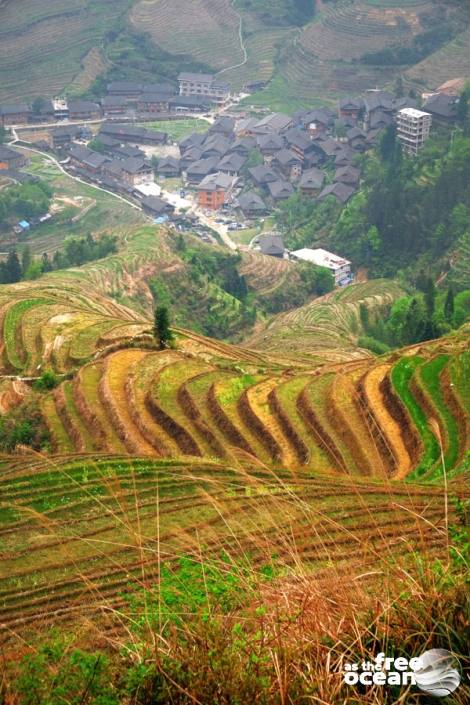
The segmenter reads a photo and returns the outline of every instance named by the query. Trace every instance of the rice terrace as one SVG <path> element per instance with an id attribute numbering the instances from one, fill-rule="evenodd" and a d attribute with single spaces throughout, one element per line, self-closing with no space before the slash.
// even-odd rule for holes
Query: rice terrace
<path id="1" fill-rule="evenodd" d="M 451 0 L 0 0 L 0 705 L 432 705 L 466 705 L 470 700 L 470 538 L 470 6 Z"/>

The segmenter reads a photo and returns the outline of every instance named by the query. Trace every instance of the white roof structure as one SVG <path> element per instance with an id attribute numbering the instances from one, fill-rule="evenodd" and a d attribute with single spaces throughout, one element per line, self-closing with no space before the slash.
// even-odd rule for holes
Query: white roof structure
<path id="1" fill-rule="evenodd" d="M 316 249 L 302 248 L 302 249 L 292 252 L 292 256 L 319 266 L 325 267 L 331 270 L 338 270 L 351 264 L 351 262 L 335 254 L 329 252 L 321 248 Z"/>
<path id="2" fill-rule="evenodd" d="M 147 197 L 150 196 L 160 196 L 161 192 L 161 187 L 153 181 L 149 183 L 145 183 L 135 186 L 135 189 Z"/>
<path id="3" fill-rule="evenodd" d="M 430 113 L 425 112 L 414 108 L 404 108 L 399 111 L 399 114 L 405 115 L 412 118 L 418 119 L 426 116 L 430 116 Z"/>

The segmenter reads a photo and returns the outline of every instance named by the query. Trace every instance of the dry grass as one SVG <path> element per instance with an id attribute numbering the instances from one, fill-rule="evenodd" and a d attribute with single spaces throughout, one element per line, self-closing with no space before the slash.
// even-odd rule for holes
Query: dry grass
<path id="1" fill-rule="evenodd" d="M 15 673 L 17 652 L 35 655 L 48 640 L 47 629 L 53 625 L 69 636 L 67 650 L 93 645 L 119 661 L 119 673 L 134 667 L 141 673 L 129 702 L 148 703 L 158 694 L 168 703 L 250 702 L 271 703 L 356 703 L 360 692 L 341 684 L 344 663 L 369 658 L 380 651 L 412 657 L 433 646 L 450 647 L 463 657 L 463 585 L 458 573 L 449 565 L 446 526 L 457 521 L 452 503 L 444 503 L 441 488 L 318 477 L 303 479 L 289 472 L 274 474 L 262 466 L 228 466 L 200 461 L 173 463 L 117 458 L 46 463 L 35 461 L 3 473 L 2 494 L 10 497 L 7 507 L 1 506 L 1 537 L 4 545 L 6 574 L 0 583 L 7 674 Z M 377 688 L 362 692 L 360 703 L 418 703 L 418 693 Z M 45 662 L 38 678 L 49 684 L 58 678 L 58 671 Z M 15 676 L 4 677 L 4 690 L 15 704 Z M 468 689 L 462 688 L 452 702 L 463 705 Z M 469 497 L 462 487 L 452 492 Z"/>

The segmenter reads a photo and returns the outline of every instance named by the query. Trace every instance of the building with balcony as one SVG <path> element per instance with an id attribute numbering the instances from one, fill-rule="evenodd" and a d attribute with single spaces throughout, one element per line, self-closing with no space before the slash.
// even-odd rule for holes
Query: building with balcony
<path id="1" fill-rule="evenodd" d="M 403 150 L 410 155 L 416 155 L 429 137 L 432 120 L 432 114 L 412 108 L 404 108 L 398 112 L 396 117 L 397 129 L 397 137 L 402 146 Z"/>

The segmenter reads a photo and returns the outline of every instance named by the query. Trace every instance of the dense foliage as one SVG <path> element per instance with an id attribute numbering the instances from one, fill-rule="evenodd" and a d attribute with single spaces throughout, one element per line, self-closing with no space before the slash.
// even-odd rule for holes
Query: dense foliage
<path id="1" fill-rule="evenodd" d="M 361 58 L 361 62 L 367 64 L 388 66 L 393 65 L 408 65 L 417 63 L 438 49 L 451 39 L 453 35 L 453 30 L 449 27 L 444 25 L 434 28 L 414 37 L 409 45 L 397 45 L 385 48 L 376 52 L 365 53 Z"/>
<path id="2" fill-rule="evenodd" d="M 437 290 L 432 279 L 421 272 L 417 280 L 417 288 L 412 293 L 397 300 L 390 308 L 387 318 L 371 314 L 365 305 L 361 305 L 360 312 L 362 326 L 366 335 L 358 341 L 360 345 L 380 354 L 392 347 L 398 347 L 430 340 L 444 335 L 457 328 L 470 319 L 470 289 L 455 294 L 452 287 L 442 290 Z"/>
<path id="3" fill-rule="evenodd" d="M 52 190 L 48 184 L 42 181 L 11 186 L 2 190 L 0 194 L 0 229 L 4 229 L 10 226 L 15 219 L 26 219 L 41 215 L 48 212 L 52 195 Z"/>
<path id="4" fill-rule="evenodd" d="M 168 82 L 174 81 L 176 86 L 176 79 L 181 70 L 207 73 L 211 72 L 211 68 L 194 59 L 188 54 L 174 55 L 158 47 L 152 40 L 150 35 L 130 30 L 129 26 L 124 21 L 122 27 L 110 30 L 106 36 L 104 46 L 107 56 L 110 60 L 110 68 L 96 79 L 88 90 L 83 95 L 90 98 L 97 99 L 106 94 L 106 86 L 109 81 L 126 80 L 145 81 L 153 83 L 160 81 Z"/>
<path id="5" fill-rule="evenodd" d="M 33 397 L 10 411 L 6 414 L 0 417 L 0 451 L 11 453 L 19 446 L 26 446 L 38 451 L 50 449 L 50 438 L 48 430 L 37 399 Z"/>
<path id="6" fill-rule="evenodd" d="M 430 263 L 444 256 L 470 228 L 470 138 L 460 134 L 440 143 L 430 141 L 417 159 L 405 158 L 392 135 L 391 146 L 382 151 L 381 160 L 370 161 L 366 171 L 365 188 L 354 197 L 340 215 L 332 241 L 338 250 L 358 263 L 365 264 L 375 275 L 394 276 L 399 269 L 416 264 L 418 258 L 424 258 Z M 383 140 L 390 140 L 388 134 Z"/>
<path id="7" fill-rule="evenodd" d="M 80 266 L 88 262 L 104 258 L 108 255 L 117 252 L 117 237 L 109 235 L 104 235 L 95 240 L 90 233 L 84 237 L 69 237 L 65 239 L 63 249 L 57 251 L 54 255 L 51 268 L 54 269 L 61 269 L 73 266 Z"/>

